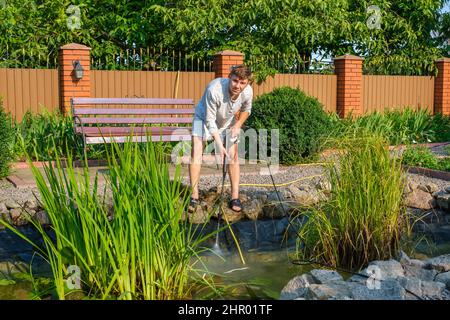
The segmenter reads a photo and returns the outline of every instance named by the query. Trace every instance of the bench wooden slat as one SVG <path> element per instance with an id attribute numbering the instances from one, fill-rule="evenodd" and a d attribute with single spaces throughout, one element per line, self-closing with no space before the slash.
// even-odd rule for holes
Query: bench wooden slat
<path id="1" fill-rule="evenodd" d="M 125 118 L 121 117 L 116 118 L 110 117 L 84 117 L 80 119 L 83 124 L 147 124 L 166 123 L 179 124 L 192 123 L 193 117 L 168 117 L 146 118 L 139 117 L 131 118 Z"/>
<path id="2" fill-rule="evenodd" d="M 133 135 L 170 135 L 174 133 L 183 134 L 190 134 L 191 130 L 191 127 L 82 127 L 77 127 L 75 132 L 80 133 L 84 132 L 85 136 L 111 136 L 109 135 L 120 136 L 129 135 L 133 132 Z"/>
<path id="3" fill-rule="evenodd" d="M 130 108 L 132 109 L 110 108 L 74 108 L 73 113 L 74 116 L 83 115 L 177 115 L 194 114 L 195 109 L 191 108 L 187 109 L 177 109 L 173 108 L 167 109 L 158 108 L 150 109 Z"/>
<path id="4" fill-rule="evenodd" d="M 164 142 L 175 141 L 191 141 L 191 134 L 181 135 L 175 134 L 173 135 L 167 135 L 157 136 L 153 135 L 147 139 L 147 136 L 142 136 L 124 137 L 118 136 L 120 137 L 111 136 L 113 137 L 86 137 L 86 144 L 98 144 L 109 143 L 113 141 L 117 143 L 123 143 L 128 141 L 133 142 L 147 142 L 148 139 L 154 142 L 160 141 Z"/>
<path id="5" fill-rule="evenodd" d="M 106 104 L 117 105 L 193 105 L 193 99 L 184 99 L 162 98 L 72 98 L 72 105 L 102 105 Z"/>

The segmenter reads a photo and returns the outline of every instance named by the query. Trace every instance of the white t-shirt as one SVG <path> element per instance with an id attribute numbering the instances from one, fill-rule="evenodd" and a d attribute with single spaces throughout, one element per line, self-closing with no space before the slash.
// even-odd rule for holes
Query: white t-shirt
<path id="1" fill-rule="evenodd" d="M 194 122 L 198 122 L 201 120 L 208 131 L 206 134 L 212 134 L 218 131 L 220 133 L 230 127 L 234 120 L 234 116 L 238 111 L 251 113 L 253 91 L 250 85 L 247 85 L 245 89 L 241 92 L 236 100 L 232 101 L 229 91 L 229 78 L 217 78 L 209 83 L 201 99 L 196 106 L 194 118 Z"/>

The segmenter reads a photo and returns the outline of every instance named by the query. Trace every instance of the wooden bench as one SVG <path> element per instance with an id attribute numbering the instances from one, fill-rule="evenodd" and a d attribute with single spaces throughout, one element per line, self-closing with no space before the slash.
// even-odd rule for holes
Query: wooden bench
<path id="1" fill-rule="evenodd" d="M 191 141 L 191 126 L 176 126 L 180 124 L 192 124 L 194 111 L 192 99 L 164 99 L 142 98 L 71 98 L 71 105 L 74 124 L 74 133 L 82 137 L 84 149 L 89 144 L 96 144 L 116 142 L 121 143 L 128 141 L 136 142 L 157 141 Z M 150 106 L 153 105 L 173 106 L 168 108 L 118 108 L 113 106 Z M 192 106 L 189 108 L 175 108 L 174 106 Z M 95 107 L 109 105 L 114 107 Z"/>

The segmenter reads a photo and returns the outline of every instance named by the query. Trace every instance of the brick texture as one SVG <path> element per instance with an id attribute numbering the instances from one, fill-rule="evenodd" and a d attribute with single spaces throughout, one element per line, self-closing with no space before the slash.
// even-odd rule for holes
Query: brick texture
<path id="1" fill-rule="evenodd" d="M 215 54 L 213 63 L 213 67 L 215 74 L 215 78 L 224 77 L 228 77 L 231 70 L 231 67 L 235 65 L 239 65 L 244 63 L 244 55 L 238 51 L 225 50 Z"/>
<path id="2" fill-rule="evenodd" d="M 340 117 L 344 117 L 351 113 L 354 116 L 358 116 L 363 114 L 362 97 L 362 65 L 363 59 L 359 57 L 351 55 L 344 55 L 334 59 L 335 73 L 337 76 L 337 112 Z"/>
<path id="3" fill-rule="evenodd" d="M 66 114 L 70 111 L 70 99 L 76 97 L 90 97 L 91 86 L 90 77 L 90 48 L 86 46 L 72 43 L 59 48 L 59 75 L 60 97 L 60 110 Z M 83 78 L 79 80 L 74 77 L 73 64 L 75 60 L 79 60 L 82 67 L 84 69 L 83 74 Z"/>
<path id="4" fill-rule="evenodd" d="M 435 78 L 434 99 L 434 113 L 441 113 L 450 116 L 450 58 L 442 58 L 436 61 L 436 65 L 438 70 L 438 74 Z"/>

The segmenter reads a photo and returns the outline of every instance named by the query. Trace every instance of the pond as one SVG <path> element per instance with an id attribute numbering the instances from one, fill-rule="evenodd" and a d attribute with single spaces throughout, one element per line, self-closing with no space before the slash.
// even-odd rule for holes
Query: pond
<path id="1" fill-rule="evenodd" d="M 216 288 L 215 293 L 210 289 L 204 289 L 193 292 L 192 299 L 278 299 L 282 289 L 293 277 L 310 271 L 319 266 L 301 266 L 290 263 L 295 257 L 296 234 L 301 223 L 298 219 L 294 220 L 284 218 L 276 220 L 238 221 L 232 225 L 232 230 L 238 242 L 245 264 L 243 263 L 233 236 L 226 224 L 222 222 L 218 224 L 217 220 L 212 220 L 202 228 L 198 225 L 197 236 L 204 235 L 221 228 L 217 236 L 212 237 L 205 242 L 205 246 L 210 249 L 201 254 L 201 264 L 198 260 L 193 260 L 197 275 L 212 274 Z M 49 282 L 51 272 L 45 261 L 34 253 L 32 246 L 8 230 L 1 230 L 0 235 L 0 300 L 15 299 L 31 299 L 35 297 L 32 280 L 25 270 L 32 262 L 34 281 Z M 423 240 L 415 249 L 415 256 L 420 259 L 450 252 L 450 243 L 442 242 L 435 244 Z M 30 227 L 21 227 L 20 230 L 33 241 L 39 242 L 40 236 Z M 22 262 L 16 265 L 20 272 L 11 277 L 2 276 L 11 265 L 11 261 Z M 349 275 L 342 274 L 345 278 Z"/>
<path id="2" fill-rule="evenodd" d="M 205 242 L 205 247 L 210 248 L 201 255 L 202 264 L 194 260 L 196 271 L 200 274 L 214 274 L 214 280 L 220 291 L 220 295 L 204 291 L 194 292 L 193 299 L 216 298 L 241 299 L 277 299 L 282 289 L 291 278 L 303 272 L 307 272 L 312 268 L 293 265 L 290 261 L 295 250 L 296 230 L 300 221 L 284 218 L 277 220 L 241 221 L 232 224 L 232 229 L 242 251 L 245 264 L 242 263 L 236 244 L 227 225 L 222 222 L 218 226 L 218 220 L 213 220 L 202 228 L 198 225 L 197 236 L 213 232 L 219 227 L 222 231 Z M 0 235 L 0 280 L 0 299 L 30 299 L 34 296 L 32 283 L 26 273 L 27 265 L 33 264 L 34 277 L 44 276 L 49 277 L 51 273 L 44 260 L 35 254 L 31 245 L 8 230 L 1 230 Z M 2 277 L 1 272 L 7 273 L 8 263 L 6 261 L 21 261 L 18 265 L 20 272 L 11 277 Z M 40 243 L 40 235 L 30 227 L 21 227 L 20 231 L 33 241 Z M 213 248 L 221 248 L 213 252 Z"/>

